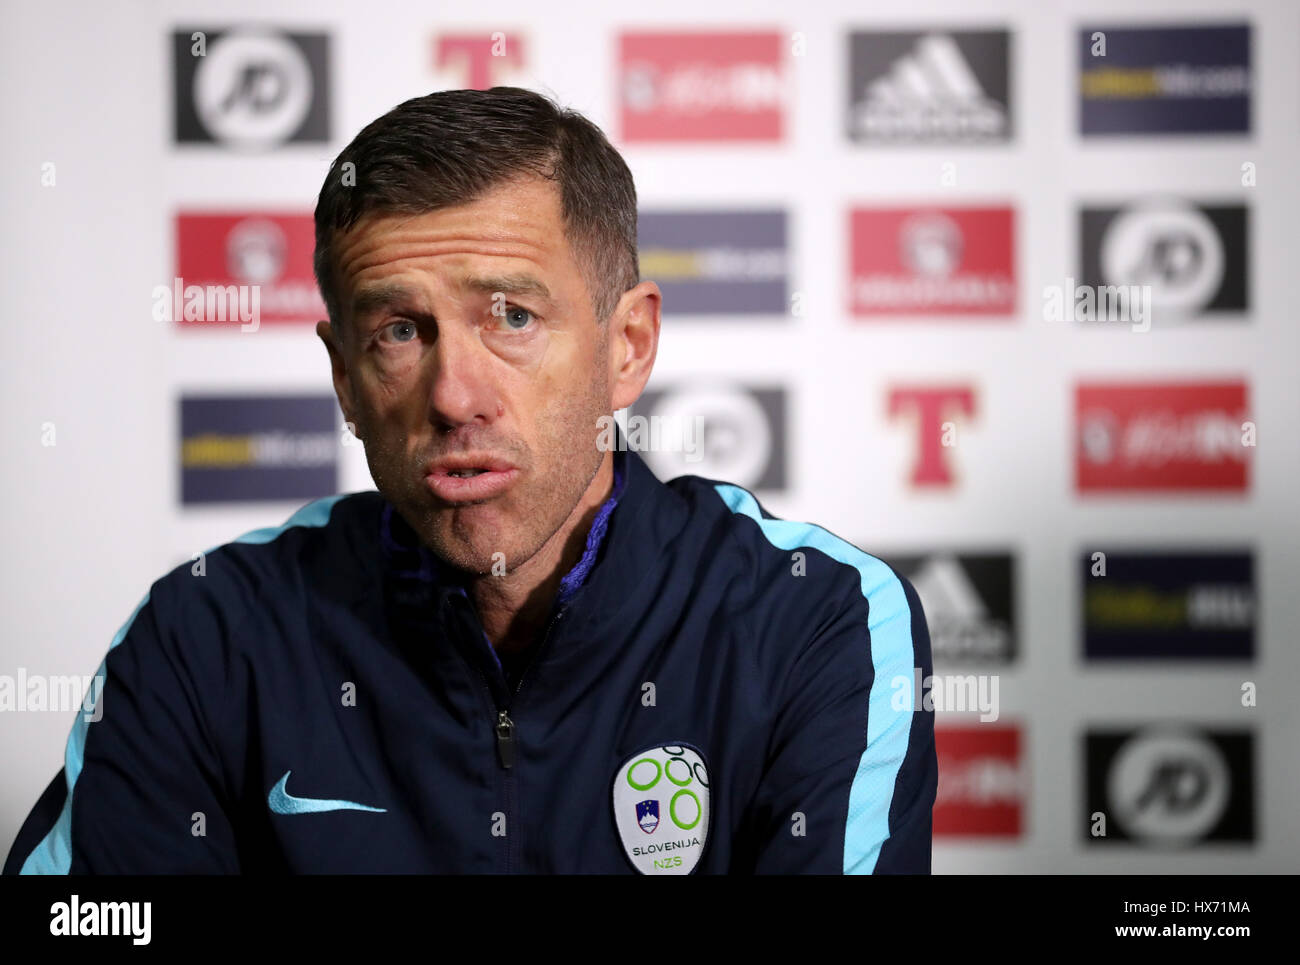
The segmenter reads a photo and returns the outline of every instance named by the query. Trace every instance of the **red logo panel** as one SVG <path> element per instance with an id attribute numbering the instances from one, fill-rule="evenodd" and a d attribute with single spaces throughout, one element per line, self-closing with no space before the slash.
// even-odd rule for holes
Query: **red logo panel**
<path id="1" fill-rule="evenodd" d="M 775 32 L 746 33 L 629 33 L 620 37 L 620 113 L 622 138 L 629 142 L 738 141 L 781 141 L 786 97 L 782 35 Z"/>
<path id="2" fill-rule="evenodd" d="M 851 314 L 861 317 L 888 315 L 1013 315 L 1016 310 L 1016 282 L 1014 236 L 1014 211 L 1009 207 L 966 207 L 962 208 L 905 208 L 855 209 L 850 212 L 851 245 L 849 306 Z"/>
<path id="3" fill-rule="evenodd" d="M 935 836 L 978 836 L 1019 837 L 1022 832 L 1022 813 L 1026 781 L 1022 770 L 1020 729 L 1016 726 L 974 724 L 936 727 L 936 748 L 938 760 L 938 789 L 933 814 L 933 832 Z"/>
<path id="4" fill-rule="evenodd" d="M 313 276 L 314 222 L 311 214 L 274 214 L 262 212 L 234 212 L 215 214 L 181 212 L 176 215 L 176 274 L 186 286 L 259 286 L 261 323 L 292 323 L 313 322 L 328 317 Z M 180 321 L 181 326 L 212 328 L 214 322 Z M 238 321 L 215 324 L 238 326 Z"/>
<path id="5" fill-rule="evenodd" d="M 1081 492 L 1129 490 L 1245 491 L 1248 487 L 1248 463 L 1254 445 L 1253 427 L 1242 428 L 1248 420 L 1246 384 L 1242 381 L 1221 382 L 1090 384 L 1076 386 L 1076 488 Z"/>

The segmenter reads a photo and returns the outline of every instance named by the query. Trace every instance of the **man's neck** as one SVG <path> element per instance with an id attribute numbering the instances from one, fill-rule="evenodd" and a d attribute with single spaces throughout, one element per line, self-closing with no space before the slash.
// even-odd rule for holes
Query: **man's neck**
<path id="1" fill-rule="evenodd" d="M 601 465 L 571 514 L 551 538 L 529 560 L 502 576 L 486 575 L 477 577 L 468 584 L 467 591 L 477 610 L 480 620 L 489 639 L 498 651 L 512 653 L 528 648 L 548 618 L 562 579 L 582 558 L 592 523 L 613 488 L 613 453 L 606 453 Z"/>

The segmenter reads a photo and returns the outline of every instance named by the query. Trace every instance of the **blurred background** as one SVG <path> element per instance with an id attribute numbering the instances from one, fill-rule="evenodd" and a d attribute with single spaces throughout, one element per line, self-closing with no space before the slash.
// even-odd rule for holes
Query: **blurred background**
<path id="1" fill-rule="evenodd" d="M 892 563 L 918 586 L 933 636 L 940 775 L 934 856 L 935 872 L 1294 872 L 1300 869 L 1299 682 L 1300 546 L 1295 227 L 1300 215 L 1300 7 L 1288 0 L 1069 2 L 662 2 L 628 15 L 597 2 L 475 4 L 199 1 L 6 4 L 0 52 L 2 360 L 3 530 L 10 549 L 0 557 L 0 848 L 4 849 L 60 764 L 81 694 L 61 700 L 52 680 L 89 677 L 153 580 L 208 548 L 283 519 L 316 496 L 373 488 L 361 447 L 344 430 L 314 322 L 324 314 L 311 277 L 312 209 L 329 162 L 363 125 L 401 101 L 436 89 L 512 85 L 540 89 L 598 122 L 625 156 L 639 187 L 642 273 L 664 289 L 664 327 L 655 375 L 633 414 L 703 420 L 701 459 L 663 450 L 645 454 L 661 478 L 692 472 L 748 486 L 775 515 L 816 522 Z M 215 318 L 212 302 L 186 319 L 189 286 L 236 286 L 247 313 Z"/>

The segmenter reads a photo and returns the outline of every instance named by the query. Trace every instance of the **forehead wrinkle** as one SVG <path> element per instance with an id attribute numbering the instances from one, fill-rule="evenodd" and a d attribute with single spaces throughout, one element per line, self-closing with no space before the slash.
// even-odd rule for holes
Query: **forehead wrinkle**
<path id="1" fill-rule="evenodd" d="M 478 254 L 510 256 L 528 250 L 550 253 L 554 247 L 554 239 L 544 220 L 540 222 L 527 211 L 506 212 L 507 224 L 486 223 L 476 214 L 463 212 L 451 217 L 452 208 L 415 215 L 373 215 L 363 218 L 338 239 L 336 246 L 340 253 L 340 260 L 363 258 L 379 248 L 392 246 L 402 249 L 423 248 L 434 254 L 442 254 L 449 250 Z M 438 220 L 434 225 L 427 222 L 432 216 Z"/>
<path id="2" fill-rule="evenodd" d="M 464 239 L 429 240 L 426 236 L 407 240 L 381 235 L 363 239 L 340 250 L 338 259 L 342 277 L 356 277 L 370 270 L 405 261 L 417 262 L 433 258 L 445 258 L 449 256 L 488 257 L 520 259 L 540 266 L 555 254 L 542 243 L 495 241 L 468 241 Z M 512 277 L 517 273 L 507 273 Z"/>
<path id="3" fill-rule="evenodd" d="M 541 212 L 547 205 L 514 205 L 503 213 L 495 210 L 487 219 L 479 220 L 472 204 L 461 210 L 445 209 L 418 214 L 404 213 L 370 214 L 348 229 L 336 243 L 336 261 L 342 286 L 364 288 L 369 277 L 377 284 L 390 274 L 424 273 L 434 268 L 450 285 L 476 291 L 531 291 L 552 304 L 561 293 L 541 282 L 539 273 L 559 272 L 555 279 L 564 283 L 572 271 L 575 284 L 586 290 L 588 286 L 581 261 L 569 247 L 562 231 L 557 234 Z M 476 258 L 516 259 L 529 264 L 516 266 L 475 263 Z M 558 210 L 558 200 L 548 197 L 549 206 Z M 444 265 L 420 264 L 438 258 Z M 530 279 L 521 287 L 519 275 Z M 475 276 L 483 276 L 482 283 L 474 283 Z"/>

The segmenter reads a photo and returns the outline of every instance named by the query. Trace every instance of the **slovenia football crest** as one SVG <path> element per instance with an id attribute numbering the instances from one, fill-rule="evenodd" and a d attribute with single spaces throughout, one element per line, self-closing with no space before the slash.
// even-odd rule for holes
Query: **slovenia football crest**
<path id="1" fill-rule="evenodd" d="M 709 825 L 709 775 L 703 757 L 694 749 L 680 745 L 661 745 L 633 755 L 618 769 L 613 788 L 613 804 L 616 824 L 622 845 L 630 862 L 640 873 L 658 875 L 685 875 L 694 870 L 704 849 Z"/>

